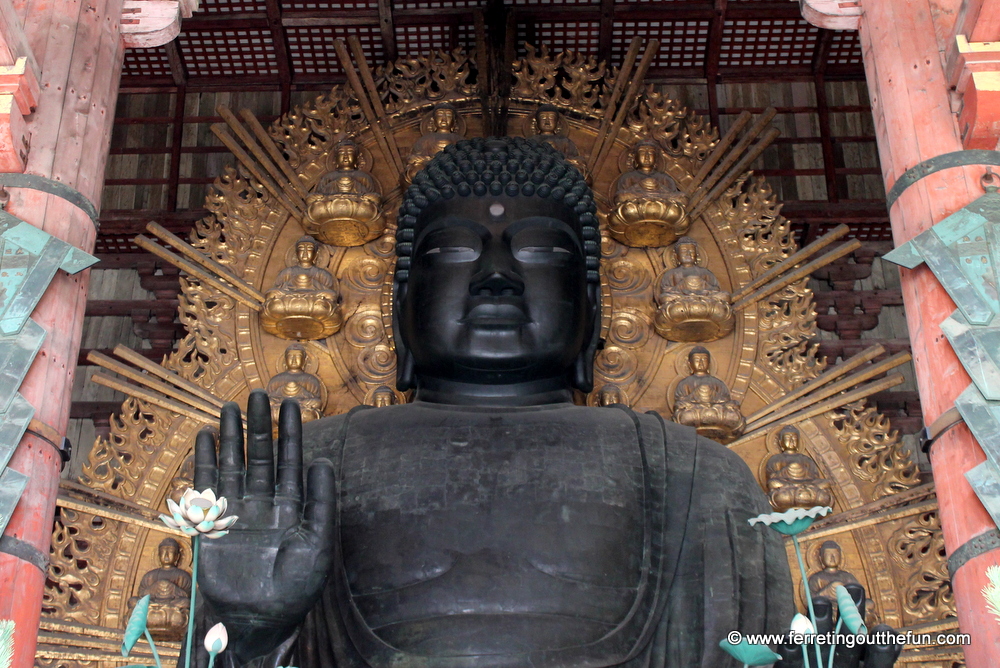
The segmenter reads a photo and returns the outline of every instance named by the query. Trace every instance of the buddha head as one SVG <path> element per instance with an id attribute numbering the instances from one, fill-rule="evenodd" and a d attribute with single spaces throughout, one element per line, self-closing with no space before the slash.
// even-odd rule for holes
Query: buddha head
<path id="1" fill-rule="evenodd" d="M 337 145 L 335 151 L 335 162 L 337 171 L 351 171 L 357 169 L 358 151 L 358 146 L 353 140 L 347 139 L 343 139 Z"/>
<path id="2" fill-rule="evenodd" d="M 432 123 L 433 131 L 439 133 L 454 133 L 456 129 L 456 111 L 454 107 L 448 104 L 442 104 L 435 107 L 432 116 Z"/>
<path id="3" fill-rule="evenodd" d="M 176 566 L 179 560 L 180 554 L 180 544 L 174 539 L 169 537 L 161 541 L 158 547 L 158 558 L 162 568 L 171 568 Z"/>
<path id="4" fill-rule="evenodd" d="M 660 151 L 659 147 L 653 140 L 644 140 L 637 143 L 633 149 L 633 154 L 636 166 L 638 170 L 646 172 L 651 172 L 655 170 Z"/>
<path id="5" fill-rule="evenodd" d="M 622 403 L 621 389 L 613 383 L 607 383 L 600 389 L 599 404 L 601 406 L 609 406 Z"/>
<path id="6" fill-rule="evenodd" d="M 396 403 L 396 398 L 395 394 L 391 388 L 387 386 L 379 386 L 373 394 L 371 402 L 374 407 L 385 407 L 393 405 Z"/>
<path id="7" fill-rule="evenodd" d="M 838 543 L 829 539 L 820 545 L 819 555 L 819 559 L 825 570 L 838 570 L 842 561 L 842 551 Z"/>
<path id="8" fill-rule="evenodd" d="M 694 375 L 707 375 L 709 372 L 711 360 L 709 351 L 705 348 L 701 346 L 695 346 L 690 351 L 688 357 L 689 368 Z"/>
<path id="9" fill-rule="evenodd" d="M 292 372 L 300 372 L 304 371 L 306 353 L 305 348 L 302 344 L 295 343 L 288 346 L 285 351 L 284 360 L 286 370 Z"/>
<path id="10" fill-rule="evenodd" d="M 542 135 L 552 135 L 556 133 L 559 125 L 559 113 L 557 108 L 552 105 L 543 105 L 538 108 L 535 115 L 537 131 Z"/>
<path id="11" fill-rule="evenodd" d="M 309 268 L 314 265 L 319 248 L 318 243 L 312 236 L 305 236 L 296 241 L 296 256 L 299 266 L 303 268 Z"/>
<path id="12" fill-rule="evenodd" d="M 698 257 L 698 244 L 692 237 L 683 236 L 676 242 L 674 247 L 678 265 L 684 267 L 692 267 L 697 263 Z"/>
<path id="13" fill-rule="evenodd" d="M 434 392 L 433 387 L 458 387 L 469 396 L 468 403 L 513 401 L 550 392 L 591 391 L 592 367 L 599 336 L 599 252 L 596 212 L 592 193 L 577 169 L 550 145 L 511 137 L 464 140 L 444 149 L 417 175 L 407 191 L 400 210 L 395 281 L 394 315 L 398 361 L 397 389 Z"/>
<path id="14" fill-rule="evenodd" d="M 787 453 L 798 453 L 800 445 L 800 435 L 798 429 L 792 425 L 786 425 L 778 432 L 777 439 L 778 445 L 781 451 Z"/>

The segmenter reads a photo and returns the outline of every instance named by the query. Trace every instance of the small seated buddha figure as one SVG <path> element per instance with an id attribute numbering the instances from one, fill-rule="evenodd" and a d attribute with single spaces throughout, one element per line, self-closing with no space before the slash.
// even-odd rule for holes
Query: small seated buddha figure
<path id="1" fill-rule="evenodd" d="M 180 499 L 186 490 L 193 487 L 194 475 L 194 460 L 193 455 L 189 455 L 182 463 L 177 474 L 169 483 L 169 489 L 167 497 L 171 499 L 176 503 L 180 503 Z"/>
<path id="2" fill-rule="evenodd" d="M 840 569 L 843 557 L 841 548 L 838 543 L 832 540 L 828 540 L 821 544 L 819 551 L 819 560 L 823 568 L 807 577 L 810 592 L 813 597 L 824 596 L 834 601 L 837 599 L 835 589 L 836 585 L 860 584 L 857 578 L 849 572 Z"/>
<path id="3" fill-rule="evenodd" d="M 128 604 L 130 611 L 144 595 L 150 595 L 150 602 L 147 618 L 147 627 L 154 638 L 169 640 L 178 640 L 183 637 L 188 621 L 192 580 L 187 572 L 177 567 L 180 557 L 180 545 L 175 539 L 167 537 L 159 544 L 158 553 L 159 567 L 149 571 L 141 579 L 137 596 L 130 597 Z"/>
<path id="4" fill-rule="evenodd" d="M 660 274 L 658 292 L 656 296 L 657 312 L 654 318 L 654 328 L 666 340 L 687 342 L 716 340 L 730 333 L 734 325 L 734 318 L 730 302 L 730 294 L 722 290 L 714 274 L 708 269 L 699 265 L 699 246 L 695 240 L 687 236 L 679 238 L 671 250 L 674 260 L 674 266 Z"/>
<path id="5" fill-rule="evenodd" d="M 380 386 L 373 392 L 369 401 L 369 405 L 378 408 L 391 406 L 397 404 L 397 398 L 395 392 L 389 386 Z"/>
<path id="6" fill-rule="evenodd" d="M 800 432 L 796 427 L 789 425 L 782 428 L 778 433 L 777 440 L 780 452 L 770 457 L 766 465 L 765 478 L 769 500 L 775 510 L 781 512 L 794 508 L 810 508 L 818 506 L 832 506 L 833 500 L 830 481 L 822 477 L 816 464 L 810 456 L 801 452 Z"/>
<path id="7" fill-rule="evenodd" d="M 597 404 L 602 407 L 607 407 L 624 403 L 621 390 L 619 386 L 613 383 L 607 383 L 600 388 Z"/>
<path id="8" fill-rule="evenodd" d="M 464 138 L 458 131 L 459 127 L 456 108 L 448 104 L 439 104 L 432 111 L 429 120 L 421 125 L 430 130 L 416 140 L 407 159 L 404 175 L 405 184 L 411 183 L 414 176 L 440 151 Z"/>
<path id="9" fill-rule="evenodd" d="M 339 331 L 343 323 L 343 317 L 335 279 L 329 271 L 315 265 L 319 249 L 319 243 L 311 236 L 304 236 L 296 244 L 296 263 L 280 272 L 272 289 L 267 292 L 260 318 L 265 331 L 281 338 L 295 340 L 316 340 L 325 338 Z"/>
<path id="10" fill-rule="evenodd" d="M 672 243 L 689 228 L 690 224 L 686 211 L 686 198 L 672 177 L 657 169 L 657 162 L 662 153 L 660 148 L 653 140 L 642 140 L 632 148 L 633 169 L 622 174 L 616 182 L 613 195 L 615 209 L 609 219 L 609 231 L 614 238 L 623 244 L 634 247 L 664 246 Z"/>
<path id="11" fill-rule="evenodd" d="M 537 132 L 532 138 L 533 141 L 547 143 L 564 155 L 569 163 L 577 168 L 589 183 L 590 177 L 585 160 L 581 158 L 575 142 L 565 134 L 562 117 L 558 109 L 552 105 L 542 105 L 537 110 L 532 121 L 533 130 Z"/>
<path id="12" fill-rule="evenodd" d="M 732 399 L 730 391 L 722 381 L 709 373 L 711 358 L 707 349 L 697 346 L 692 349 L 687 358 L 691 374 L 682 380 L 676 388 L 674 396 L 674 422 L 695 428 L 699 434 L 724 444 L 732 441 L 741 436 L 745 427 L 745 418 L 741 413 L 738 403 Z"/>
<path id="13" fill-rule="evenodd" d="M 371 174 L 358 168 L 359 148 L 353 140 L 345 139 L 338 143 L 334 152 L 335 168 L 321 177 L 313 193 L 307 197 L 307 214 L 304 223 L 308 232 L 323 242 L 335 246 L 358 246 L 377 238 L 384 232 L 385 225 L 381 210 L 382 196 L 377 182 Z"/>
<path id="14" fill-rule="evenodd" d="M 305 370 L 306 356 L 305 346 L 299 344 L 291 344 L 286 349 L 284 355 L 284 364 L 285 370 L 271 378 L 266 389 L 270 401 L 273 419 L 276 425 L 281 402 L 289 398 L 297 400 L 299 404 L 303 422 L 318 419 L 323 416 L 323 386 L 319 378 Z"/>

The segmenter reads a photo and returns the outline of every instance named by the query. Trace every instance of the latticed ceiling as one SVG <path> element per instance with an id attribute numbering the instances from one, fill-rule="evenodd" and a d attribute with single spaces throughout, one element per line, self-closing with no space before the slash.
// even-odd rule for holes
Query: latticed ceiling
<path id="1" fill-rule="evenodd" d="M 473 12 L 485 4 L 476 0 L 372 0 L 317 2 L 289 0 L 202 0 L 199 12 L 185 22 L 179 39 L 170 45 L 150 50 L 133 50 L 127 53 L 123 86 L 157 87 L 178 85 L 231 87 L 238 76 L 242 86 L 312 87 L 336 82 L 342 75 L 333 46 L 335 38 L 357 35 L 371 63 L 423 54 L 434 49 L 474 48 Z M 661 47 L 649 79 L 678 81 L 788 80 L 816 76 L 857 78 L 863 74 L 857 33 L 820 30 L 802 20 L 796 1 L 733 0 L 670 0 L 620 3 L 609 0 L 553 0 L 545 2 L 515 0 L 510 4 L 515 13 L 519 43 L 547 44 L 553 50 L 572 49 L 619 65 L 633 36 L 660 39 Z"/>

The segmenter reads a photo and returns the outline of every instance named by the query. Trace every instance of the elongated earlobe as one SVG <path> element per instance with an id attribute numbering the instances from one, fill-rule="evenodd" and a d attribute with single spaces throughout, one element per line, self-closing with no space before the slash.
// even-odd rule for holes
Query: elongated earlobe
<path id="1" fill-rule="evenodd" d="M 587 288 L 588 300 L 593 313 L 590 337 L 574 364 L 572 383 L 575 389 L 585 393 L 592 392 L 594 381 L 594 363 L 597 351 L 603 346 L 600 338 L 601 328 L 601 313 L 599 293 L 600 287 L 595 284 L 589 284 Z"/>
<path id="2" fill-rule="evenodd" d="M 395 282 L 393 287 L 394 298 L 392 302 L 393 306 L 392 320 L 393 338 L 396 355 L 396 387 L 401 393 L 411 389 L 415 389 L 414 366 L 413 359 L 404 340 L 400 323 L 399 315 L 402 311 L 401 305 L 407 294 L 407 287 L 406 283 Z"/>

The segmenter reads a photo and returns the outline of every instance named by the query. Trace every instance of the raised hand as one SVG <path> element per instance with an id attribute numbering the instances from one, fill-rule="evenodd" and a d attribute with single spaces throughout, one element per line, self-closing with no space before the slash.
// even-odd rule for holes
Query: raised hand
<path id="1" fill-rule="evenodd" d="M 856 643 L 852 647 L 845 643 L 838 644 L 834 650 L 833 664 L 829 663 L 830 646 L 820 645 L 822 664 L 819 668 L 826 668 L 831 665 L 835 668 L 891 668 L 903 647 L 892 642 L 884 643 L 871 642 L 866 644 Z M 811 668 L 816 668 L 816 651 L 814 645 L 786 645 L 777 647 L 777 652 L 782 656 L 781 660 L 774 664 L 774 668 L 804 668 L 807 664 Z M 825 634 L 834 630 L 833 617 L 833 603 L 826 597 L 818 596 L 813 598 L 813 608 L 815 613 L 818 633 Z M 847 584 L 847 589 L 863 617 L 866 598 L 864 588 L 856 584 Z M 881 633 L 893 633 L 893 628 L 881 624 L 869 630 L 869 640 Z M 840 630 L 841 634 L 850 634 L 849 630 L 842 625 Z M 807 653 L 808 663 L 803 660 L 803 650 Z"/>
<path id="2" fill-rule="evenodd" d="M 335 481 L 333 468 L 327 460 L 317 460 L 310 465 L 304 506 L 302 483 L 302 426 L 299 405 L 293 400 L 284 400 L 279 413 L 277 480 L 275 470 L 269 398 L 262 389 L 250 394 L 247 410 L 248 433 L 245 463 L 242 419 L 238 404 L 228 402 L 222 409 L 219 436 L 219 455 L 217 464 L 215 437 L 211 429 L 198 433 L 195 450 L 195 489 L 213 488 L 228 500 L 229 512 L 240 517 L 226 536 L 201 542 L 199 587 L 214 618 L 227 624 L 230 635 L 230 646 L 243 661 L 266 653 L 288 637 L 313 606 L 322 592 L 330 565 L 335 519 L 334 499 Z"/>

